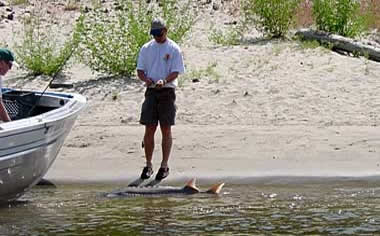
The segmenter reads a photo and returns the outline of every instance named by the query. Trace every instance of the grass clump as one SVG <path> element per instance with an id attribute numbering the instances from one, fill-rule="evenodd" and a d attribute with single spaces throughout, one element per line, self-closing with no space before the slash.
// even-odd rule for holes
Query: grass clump
<path id="1" fill-rule="evenodd" d="M 23 25 L 20 37 L 21 39 L 19 43 L 15 43 L 14 46 L 18 61 L 23 67 L 31 71 L 32 75 L 44 75 L 53 76 L 61 71 L 71 57 L 78 44 L 78 40 L 75 33 L 66 38 L 60 37 L 56 33 L 59 29 L 53 27 L 61 27 L 44 21 L 46 20 L 42 18 L 43 12 L 33 11 L 30 16 L 26 16 L 23 20 Z"/>
<path id="2" fill-rule="evenodd" d="M 192 81 L 196 80 L 199 81 L 206 79 L 211 83 L 216 82 L 214 83 L 219 83 L 221 78 L 221 76 L 218 72 L 216 68 L 218 63 L 214 62 L 213 63 L 209 63 L 206 68 L 197 70 L 192 70 L 178 78 L 178 86 L 183 88 L 185 81 Z"/>
<path id="3" fill-rule="evenodd" d="M 266 35 L 274 38 L 279 37 L 284 37 L 289 30 L 291 26 L 294 22 L 297 8 L 301 0 L 244 0 L 242 7 L 244 20 L 248 26 L 252 24 L 258 27 L 258 30 L 262 31 Z"/>
<path id="4" fill-rule="evenodd" d="M 300 41 L 301 43 L 300 45 L 302 49 L 315 49 L 321 46 L 321 44 L 316 40 L 307 40 L 305 41 Z"/>
<path id="5" fill-rule="evenodd" d="M 261 32 L 267 37 L 274 38 L 284 37 L 287 33 L 294 22 L 296 13 L 300 0 L 241 0 L 240 7 L 241 17 L 238 23 L 234 26 L 229 27 L 227 30 L 223 31 L 219 29 L 217 30 L 213 29 L 208 37 L 210 41 L 223 46 L 234 45 L 239 45 L 243 38 L 244 34 L 251 30 L 253 28 L 255 28 Z"/>
<path id="6" fill-rule="evenodd" d="M 64 10 L 67 11 L 75 11 L 80 9 L 80 5 L 78 1 L 76 0 L 67 0 L 66 5 L 65 3 Z"/>
<path id="7" fill-rule="evenodd" d="M 191 1 L 182 2 L 175 0 L 163 0 L 158 3 L 154 1 L 148 4 L 146 0 L 131 1 L 133 0 L 120 0 L 114 9 L 108 10 L 101 8 L 96 9 L 86 14 L 82 14 L 78 23 L 78 33 L 81 39 L 81 60 L 93 70 L 99 72 L 114 75 L 130 76 L 135 73 L 136 63 L 139 51 L 142 45 L 151 39 L 149 32 L 152 19 L 159 16 L 165 19 L 168 29 L 168 37 L 178 43 L 182 41 L 186 33 L 190 31 L 195 19 L 195 12 L 191 5 Z"/>
<path id="8" fill-rule="evenodd" d="M 213 28 L 211 31 L 208 38 L 210 41 L 223 46 L 238 45 L 239 45 L 242 37 L 242 33 L 237 30 L 233 28 L 230 28 L 223 32 L 222 30 Z"/>
<path id="9" fill-rule="evenodd" d="M 347 0 L 313 0 L 312 13 L 318 30 L 334 33 L 344 36 L 349 37 L 354 37 L 366 30 L 367 22 L 367 17 L 361 13 L 361 7 L 359 1 Z"/>

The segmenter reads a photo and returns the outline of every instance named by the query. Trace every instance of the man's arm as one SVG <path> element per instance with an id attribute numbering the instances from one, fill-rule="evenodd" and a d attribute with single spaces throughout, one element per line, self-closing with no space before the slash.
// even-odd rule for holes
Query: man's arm
<path id="1" fill-rule="evenodd" d="M 179 73 L 180 72 L 173 72 L 169 74 L 164 80 L 160 80 L 156 82 L 156 86 L 157 88 L 161 88 L 165 86 L 166 84 L 171 82 L 175 80 L 177 77 Z"/>
<path id="2" fill-rule="evenodd" d="M 151 79 L 146 76 L 144 71 L 143 70 L 139 70 L 138 68 L 137 72 L 137 74 L 138 78 L 142 81 L 145 82 L 145 83 L 147 87 L 151 85 L 154 82 Z"/>
<path id="3" fill-rule="evenodd" d="M 1 98 L 0 101 L 0 119 L 4 121 L 5 122 L 11 121 L 10 117 L 9 116 L 7 111 L 6 110 L 3 102 Z"/>
<path id="4" fill-rule="evenodd" d="M 178 77 L 179 73 L 180 72 L 174 72 L 170 73 L 166 78 L 165 77 L 164 84 L 169 83 L 173 81 Z"/>

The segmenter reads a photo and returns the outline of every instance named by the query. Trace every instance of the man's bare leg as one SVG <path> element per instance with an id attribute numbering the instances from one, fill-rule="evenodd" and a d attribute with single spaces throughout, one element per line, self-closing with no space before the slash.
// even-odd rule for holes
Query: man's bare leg
<path id="1" fill-rule="evenodd" d="M 172 138 L 171 127 L 170 125 L 166 125 L 164 126 L 160 126 L 162 135 L 162 158 L 161 167 L 163 168 L 167 168 L 168 166 L 168 162 L 172 146 Z"/>
<path id="2" fill-rule="evenodd" d="M 158 125 L 146 125 L 145 127 L 144 144 L 144 148 L 146 160 L 146 166 L 151 167 L 152 167 L 152 162 L 154 147 L 155 143 L 154 141 L 154 137 L 157 126 Z"/>

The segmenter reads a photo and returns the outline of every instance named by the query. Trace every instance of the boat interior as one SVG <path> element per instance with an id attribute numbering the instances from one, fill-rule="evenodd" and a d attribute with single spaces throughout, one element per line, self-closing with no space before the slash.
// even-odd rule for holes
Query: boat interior
<path id="1" fill-rule="evenodd" d="M 5 107 L 9 115 L 12 120 L 17 120 L 38 115 L 56 109 L 65 105 L 69 97 L 58 94 L 45 93 L 41 97 L 41 93 L 25 91 L 11 90 L 4 91 L 2 96 Z"/>

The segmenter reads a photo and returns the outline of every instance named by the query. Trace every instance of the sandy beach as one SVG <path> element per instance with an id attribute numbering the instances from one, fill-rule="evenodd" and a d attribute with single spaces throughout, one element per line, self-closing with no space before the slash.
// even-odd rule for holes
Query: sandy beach
<path id="1" fill-rule="evenodd" d="M 366 59 L 344 56 L 321 47 L 304 49 L 298 41 L 273 40 L 228 47 L 217 46 L 208 40 L 208 34 L 211 24 L 223 25 L 235 19 L 222 10 L 213 11 L 211 7 L 200 16 L 191 34 L 182 45 L 187 72 L 180 79 L 180 85 L 177 89 L 177 122 L 173 129 L 174 142 L 170 162 L 171 173 L 166 182 L 176 181 L 193 177 L 205 179 L 238 180 L 244 178 L 271 176 L 305 176 L 322 177 L 345 176 L 378 176 L 380 172 L 380 95 L 380 64 Z M 52 91 L 74 92 L 84 94 L 88 100 L 88 106 L 78 119 L 55 162 L 45 178 L 58 182 L 71 182 L 130 181 L 138 176 L 145 163 L 141 142 L 145 128 L 138 124 L 139 114 L 145 88 L 137 79 L 107 79 L 92 73 L 85 65 L 75 64 L 65 71 L 66 81 L 75 84 L 73 89 L 48 89 Z M 27 89 L 42 89 L 48 84 L 47 80 L 20 81 L 19 77 L 26 72 L 17 68 L 6 76 L 3 86 Z M 154 164 L 157 170 L 161 159 L 160 135 L 157 131 Z M 0 36 L 10 34 L 15 23 L 1 21 Z"/>

